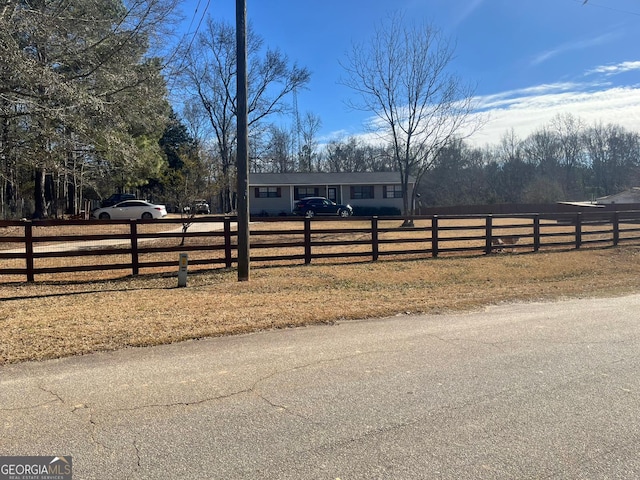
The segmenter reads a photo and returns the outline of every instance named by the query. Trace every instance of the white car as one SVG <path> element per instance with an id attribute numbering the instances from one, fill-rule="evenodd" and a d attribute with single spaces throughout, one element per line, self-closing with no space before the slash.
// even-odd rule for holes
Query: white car
<path id="1" fill-rule="evenodd" d="M 162 205 L 157 205 L 141 200 L 127 200 L 111 206 L 97 209 L 92 212 L 92 216 L 99 219 L 158 219 L 167 216 L 166 206 Z"/>

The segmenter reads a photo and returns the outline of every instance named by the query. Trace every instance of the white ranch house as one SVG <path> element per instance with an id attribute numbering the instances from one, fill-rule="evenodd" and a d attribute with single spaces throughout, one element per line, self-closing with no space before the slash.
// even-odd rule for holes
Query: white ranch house
<path id="1" fill-rule="evenodd" d="M 368 172 L 364 173 L 285 173 L 281 174 L 265 173 L 251 173 L 249 177 L 250 195 L 249 202 L 251 215 L 274 215 L 291 214 L 295 201 L 305 197 L 316 196 L 326 197 L 338 204 L 348 204 L 354 207 L 395 207 L 402 211 L 403 203 L 400 175 L 398 172 Z M 415 186 L 412 180 L 409 186 L 409 195 Z"/>

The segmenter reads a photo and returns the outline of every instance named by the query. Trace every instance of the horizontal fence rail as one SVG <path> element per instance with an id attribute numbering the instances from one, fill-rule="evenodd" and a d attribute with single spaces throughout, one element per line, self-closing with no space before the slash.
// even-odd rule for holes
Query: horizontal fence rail
<path id="1" fill-rule="evenodd" d="M 422 258 L 461 254 L 521 253 L 557 249 L 579 249 L 588 246 L 616 246 L 622 243 L 640 245 L 640 211 L 480 215 L 433 215 L 412 217 L 413 227 L 404 227 L 400 217 L 301 218 L 297 217 L 259 218 L 250 224 L 251 261 L 276 264 L 309 263 L 329 259 L 335 261 L 363 259 L 367 261 L 378 261 L 381 257 L 404 258 Z M 186 219 L 111 221 L 96 220 L 0 221 L 0 275 L 7 281 L 35 281 L 36 276 L 51 278 L 65 274 L 64 278 L 91 280 L 97 272 L 118 272 L 120 276 L 130 274 L 176 272 L 179 266 L 179 253 L 189 253 L 189 269 L 231 268 L 237 261 L 237 225 L 235 217 L 208 216 Z"/>

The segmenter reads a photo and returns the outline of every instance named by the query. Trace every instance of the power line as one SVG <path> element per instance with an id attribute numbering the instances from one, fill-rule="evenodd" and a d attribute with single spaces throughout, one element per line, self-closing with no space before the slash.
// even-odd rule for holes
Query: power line
<path id="1" fill-rule="evenodd" d="M 190 42 L 185 53 L 189 52 L 196 37 L 198 33 L 202 23 L 205 17 L 205 15 L 210 5 L 210 0 L 207 0 L 207 2 L 202 14 L 195 31 L 193 34 Z M 201 2 L 198 2 L 198 7 L 200 3 Z M 197 11 L 197 7 L 196 7 L 196 13 Z M 191 29 L 191 23 L 190 25 L 189 29 L 190 27 Z M 195 19 L 195 15 L 194 13 L 194 17 Z"/>
<path id="2" fill-rule="evenodd" d="M 606 5 L 595 3 L 591 0 L 573 0 L 577 3 L 581 3 L 584 6 L 596 7 L 613 11 L 620 13 L 628 14 L 629 15 L 640 16 L 640 13 L 617 8 Z"/>
<path id="3" fill-rule="evenodd" d="M 198 0 L 198 2 L 195 9 L 188 28 L 187 27 L 187 32 L 190 32 L 197 13 L 200 6 L 200 0 Z"/>
<path id="4" fill-rule="evenodd" d="M 190 32 L 199 10 L 201 4 L 201 0 L 199 0 L 193 14 L 186 33 L 182 37 L 165 63 L 164 68 L 172 63 L 179 53 L 187 35 L 192 35 L 186 48 L 182 53 L 182 57 L 177 67 L 172 71 L 180 71 L 186 59 L 186 57 L 190 51 L 197 36 L 210 5 L 211 0 L 208 0 L 203 10 L 195 30 L 192 34 L 188 33 Z M 172 90 L 171 86 L 167 85 L 168 91 Z"/>

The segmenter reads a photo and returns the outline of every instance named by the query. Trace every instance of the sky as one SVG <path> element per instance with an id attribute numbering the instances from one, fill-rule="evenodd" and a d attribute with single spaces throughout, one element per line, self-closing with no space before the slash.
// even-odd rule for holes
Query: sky
<path id="1" fill-rule="evenodd" d="M 321 118 L 320 143 L 362 134 L 372 114 L 348 108 L 348 99 L 355 99 L 355 93 L 339 81 L 346 76 L 342 65 L 353 44 L 369 41 L 376 25 L 397 11 L 404 12 L 405 18 L 432 24 L 455 43 L 455 57 L 449 67 L 465 82 L 475 86 L 476 114 L 483 118 L 483 127 L 467 139 L 474 146 L 496 145 L 511 128 L 520 139 L 545 126 L 558 114 L 572 114 L 588 125 L 614 123 L 640 133 L 640 0 L 558 0 L 246 0 L 248 21 L 269 47 L 280 49 L 294 62 L 311 70 L 311 80 L 307 89 L 298 92 L 297 102 L 300 115 L 310 112 Z M 203 14 L 235 23 L 235 0 L 185 0 L 182 6 L 185 19 L 183 28 L 193 34 Z"/>

